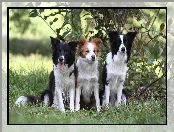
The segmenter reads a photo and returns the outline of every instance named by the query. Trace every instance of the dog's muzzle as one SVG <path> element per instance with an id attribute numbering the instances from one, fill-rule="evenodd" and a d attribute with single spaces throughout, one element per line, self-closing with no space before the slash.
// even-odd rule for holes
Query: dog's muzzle
<path id="1" fill-rule="evenodd" d="M 122 53 L 125 53 L 126 50 L 125 47 L 122 47 L 121 50 Z"/>
<path id="2" fill-rule="evenodd" d="M 63 56 L 59 57 L 59 62 L 62 63 L 64 62 L 64 58 L 62 57 Z"/>
<path id="3" fill-rule="evenodd" d="M 92 55 L 91 58 L 92 61 L 95 61 L 96 58 L 95 55 Z"/>

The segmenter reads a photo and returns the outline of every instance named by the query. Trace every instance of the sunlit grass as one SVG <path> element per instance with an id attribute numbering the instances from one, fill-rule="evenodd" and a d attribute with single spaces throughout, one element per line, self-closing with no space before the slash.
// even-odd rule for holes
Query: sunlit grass
<path id="1" fill-rule="evenodd" d="M 15 55 L 15 56 L 11 54 L 10 53 L 10 58 L 9 56 L 10 60 L 9 65 L 10 69 L 14 71 L 18 71 L 22 69 L 26 71 L 24 72 L 30 72 L 31 70 L 32 69 L 37 71 L 39 69 L 43 69 L 43 68 L 48 71 L 51 71 L 53 67 L 52 66 L 52 60 L 50 56 L 46 57 L 44 57 L 38 54 L 32 54 L 28 56 L 25 57 L 21 55 Z"/>

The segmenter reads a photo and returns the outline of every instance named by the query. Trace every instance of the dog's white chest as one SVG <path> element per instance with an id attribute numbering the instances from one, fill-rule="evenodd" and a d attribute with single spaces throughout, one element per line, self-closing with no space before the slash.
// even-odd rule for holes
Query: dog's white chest
<path id="1" fill-rule="evenodd" d="M 72 84 L 73 87 L 74 83 L 74 73 L 73 75 L 74 66 L 72 66 L 68 68 L 68 66 L 65 66 L 64 69 L 60 69 L 56 67 L 54 67 L 54 72 L 55 80 L 55 84 L 56 82 L 59 89 L 60 87 L 63 91 L 67 91 Z"/>
<path id="2" fill-rule="evenodd" d="M 115 85 L 115 86 L 119 84 L 117 83 L 124 82 L 125 80 L 127 68 L 127 64 L 125 62 L 126 58 L 122 57 L 124 58 L 121 58 L 122 56 L 121 57 L 116 55 L 112 58 L 112 57 L 111 53 L 108 53 L 106 61 L 107 65 L 106 64 L 107 74 L 107 82 L 108 80 L 110 85 Z"/>
<path id="3" fill-rule="evenodd" d="M 89 64 L 86 62 L 78 60 L 77 62 L 78 72 L 78 80 L 84 83 L 91 82 L 91 83 L 93 82 L 97 82 L 98 80 L 98 74 L 99 76 L 98 69 L 98 62 L 94 62 L 93 64 Z"/>
<path id="4" fill-rule="evenodd" d="M 98 86 L 98 75 L 99 77 L 98 68 L 98 61 L 96 61 L 93 63 L 88 63 L 82 60 L 78 59 L 77 63 L 78 71 L 78 85 L 80 86 L 83 97 L 84 95 L 84 100 L 87 102 L 91 101 L 90 100 L 91 94 L 93 93 L 94 87 Z"/>

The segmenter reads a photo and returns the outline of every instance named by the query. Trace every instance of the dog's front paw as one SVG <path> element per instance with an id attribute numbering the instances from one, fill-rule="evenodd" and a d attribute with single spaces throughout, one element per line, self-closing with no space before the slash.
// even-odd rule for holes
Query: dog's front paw
<path id="1" fill-rule="evenodd" d="M 97 112 L 100 112 L 101 108 L 100 106 L 98 107 L 97 108 Z"/>
<path id="2" fill-rule="evenodd" d="M 115 102 L 115 106 L 118 107 L 120 106 L 121 102 Z"/>
<path id="3" fill-rule="evenodd" d="M 80 110 L 80 106 L 76 106 L 75 111 L 79 111 Z"/>
<path id="4" fill-rule="evenodd" d="M 74 112 L 74 108 L 71 108 L 70 111 L 73 112 Z"/>
<path id="5" fill-rule="evenodd" d="M 60 108 L 62 109 L 58 109 L 63 113 L 65 113 L 65 109 L 64 108 Z"/>
<path id="6" fill-rule="evenodd" d="M 109 104 L 105 104 L 104 107 L 104 109 L 109 110 Z"/>
<path id="7" fill-rule="evenodd" d="M 54 108 L 58 108 L 57 109 L 59 108 L 58 104 L 52 104 L 53 109 Z"/>

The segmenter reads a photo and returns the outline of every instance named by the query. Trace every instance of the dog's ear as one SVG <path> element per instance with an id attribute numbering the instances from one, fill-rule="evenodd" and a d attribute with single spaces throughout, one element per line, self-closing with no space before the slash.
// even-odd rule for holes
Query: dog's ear
<path id="1" fill-rule="evenodd" d="M 76 53 L 79 57 L 82 53 L 82 48 L 85 44 L 86 42 L 87 44 L 87 40 L 83 38 L 84 39 L 80 39 L 78 42 L 76 50 Z"/>
<path id="2" fill-rule="evenodd" d="M 79 40 L 78 45 L 78 46 L 82 46 L 87 42 L 86 39 L 83 38 Z"/>
<path id="3" fill-rule="evenodd" d="M 75 48 L 76 48 L 78 43 L 80 42 L 78 41 L 72 41 L 68 43 L 69 46 L 74 49 Z"/>
<path id="4" fill-rule="evenodd" d="M 69 46 L 72 52 L 75 53 L 76 52 L 76 48 L 79 42 L 80 41 L 72 41 L 68 43 Z"/>
<path id="5" fill-rule="evenodd" d="M 129 32 L 125 35 L 128 37 L 129 41 L 133 42 L 134 39 L 137 33 L 138 32 Z"/>
<path id="6" fill-rule="evenodd" d="M 115 37 L 119 35 L 120 34 L 116 31 L 108 31 L 108 35 L 110 39 L 111 42 Z"/>
<path id="7" fill-rule="evenodd" d="M 101 50 L 102 44 L 103 43 L 101 39 L 99 38 L 94 38 L 94 40 L 93 38 L 91 42 L 95 43 L 99 50 Z"/>
<path id="8" fill-rule="evenodd" d="M 51 36 L 50 36 L 52 48 L 53 49 L 57 48 L 56 47 L 60 42 L 60 40 L 56 38 L 54 38 Z"/>

